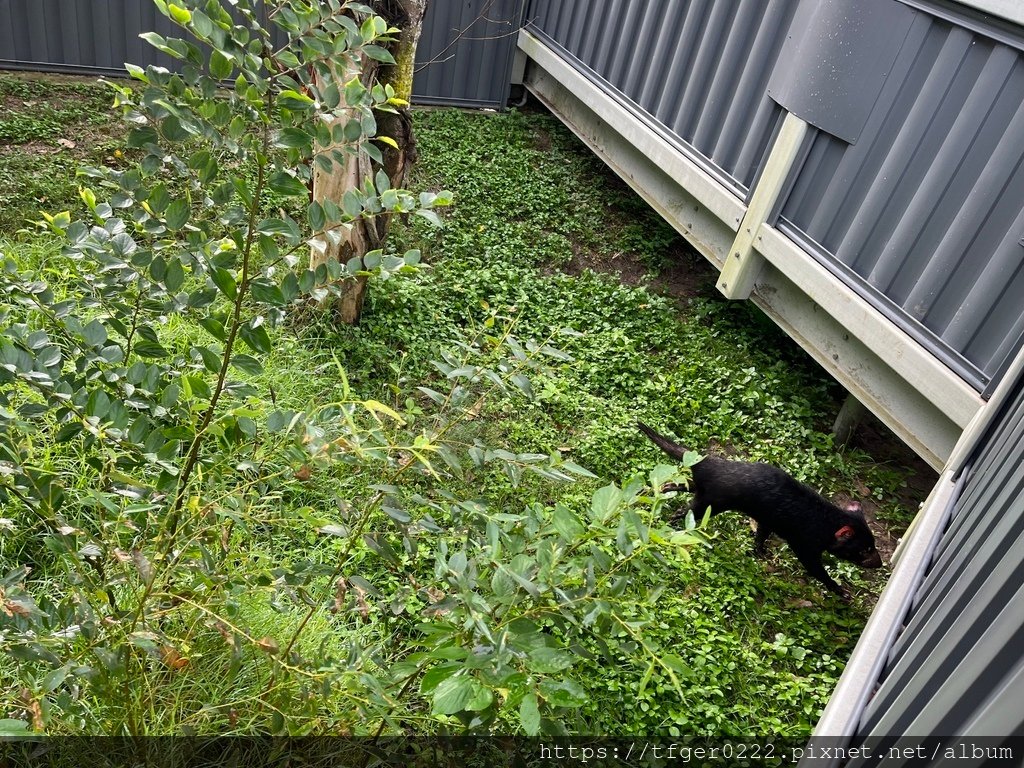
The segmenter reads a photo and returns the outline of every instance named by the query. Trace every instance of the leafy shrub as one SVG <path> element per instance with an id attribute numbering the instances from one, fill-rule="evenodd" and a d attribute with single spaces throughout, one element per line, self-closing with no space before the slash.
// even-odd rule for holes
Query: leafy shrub
<path id="1" fill-rule="evenodd" d="M 634 578 L 657 568 L 661 551 L 701 541 L 696 531 L 671 532 L 662 522 L 660 484 L 680 476 L 671 468 L 593 491 L 578 505 L 531 503 L 514 511 L 490 506 L 473 492 L 482 478 L 513 489 L 533 477 L 550 484 L 594 475 L 555 452 L 515 452 L 487 447 L 471 424 L 496 399 L 506 403 L 532 398 L 531 375 L 572 359 L 553 345 L 554 333 L 521 342 L 491 313 L 433 363 L 435 387 L 420 386 L 394 405 L 355 393 L 335 353 L 277 400 L 283 358 L 297 350 L 284 322 L 297 308 L 312 307 L 354 274 L 404 275 L 418 262 L 418 251 L 393 256 L 380 252 L 310 270 L 298 265 L 311 231 L 331 236 L 355 220 L 390 212 L 421 214 L 433 224 L 449 193 L 409 194 L 379 173 L 336 203 L 309 203 L 300 222 L 287 211 L 307 195 L 308 161 L 327 167 L 356 151 L 381 159 L 373 143 L 373 112 L 394 104 L 387 87 L 331 83 L 329 60 L 363 55 L 384 60 L 391 29 L 359 3 L 283 4 L 273 18 L 293 43 L 275 48 L 251 3 L 233 3 L 242 25 L 216 2 L 177 4 L 155 0 L 160 10 L 208 46 L 148 34 L 149 43 L 183 62 L 182 74 L 128 67 L 142 87 L 112 86 L 133 128 L 126 143 L 140 155 L 138 167 L 86 169 L 98 189 L 80 190 L 91 220 L 72 222 L 70 213 L 45 214 L 39 226 L 65 239 L 63 251 L 34 261 L 3 256 L 0 350 L 0 479 L 7 571 L 0 581 L 0 630 L 19 683 L 20 719 L 3 721 L 4 733 L 80 731 L 139 734 L 199 730 L 299 733 L 321 730 L 377 733 L 399 728 L 425 704 L 436 721 L 471 729 L 510 724 L 532 734 L 559 729 L 560 713 L 584 704 L 583 688 L 563 673 L 576 664 L 580 638 L 621 622 L 621 609 L 653 611 L 646 591 L 633 589 Z M 324 113 L 344 119 L 340 133 L 324 135 Z M 222 94 L 217 82 L 231 78 L 235 89 Z"/>

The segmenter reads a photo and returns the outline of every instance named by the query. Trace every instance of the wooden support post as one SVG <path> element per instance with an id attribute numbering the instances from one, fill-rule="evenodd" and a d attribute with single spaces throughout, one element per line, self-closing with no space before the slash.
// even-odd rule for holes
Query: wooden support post
<path id="1" fill-rule="evenodd" d="M 837 416 L 833 426 L 832 433 L 837 445 L 844 446 L 848 444 L 867 411 L 866 407 L 852 394 L 848 394 L 846 399 Z"/>
<path id="2" fill-rule="evenodd" d="M 731 299 L 745 299 L 749 297 L 763 264 L 763 257 L 755 252 L 754 243 L 759 229 L 766 221 L 777 201 L 797 157 L 802 143 L 810 128 L 809 124 L 792 114 L 787 112 L 779 133 L 772 147 L 763 172 L 755 187 L 746 211 L 725 261 L 717 285 L 721 293 Z"/>

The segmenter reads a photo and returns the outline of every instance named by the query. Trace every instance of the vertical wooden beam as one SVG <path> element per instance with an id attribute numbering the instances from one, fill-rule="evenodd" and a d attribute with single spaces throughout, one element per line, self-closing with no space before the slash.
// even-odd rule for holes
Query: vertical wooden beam
<path id="1" fill-rule="evenodd" d="M 787 112 L 779 133 L 772 147 L 763 172 L 758 181 L 722 269 L 717 285 L 721 293 L 731 299 L 745 299 L 749 297 L 763 264 L 763 257 L 755 252 L 754 243 L 758 231 L 773 209 L 797 158 L 801 146 L 810 129 L 809 124 L 792 114 Z"/>
<path id="2" fill-rule="evenodd" d="M 832 429 L 832 433 L 837 445 L 846 446 L 852 438 L 854 433 L 868 411 L 866 407 L 852 394 L 848 394 L 836 418 Z"/>

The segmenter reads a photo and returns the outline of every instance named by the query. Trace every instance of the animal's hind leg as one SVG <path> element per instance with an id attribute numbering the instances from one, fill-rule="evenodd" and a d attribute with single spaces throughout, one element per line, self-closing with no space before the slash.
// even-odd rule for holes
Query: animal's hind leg
<path id="1" fill-rule="evenodd" d="M 674 524 L 678 521 L 685 519 L 686 513 L 690 508 L 690 505 L 672 505 L 670 509 L 668 517 L 669 522 Z M 676 492 L 679 493 L 686 493 L 690 490 L 685 484 L 673 483 L 666 483 L 661 486 L 660 491 L 662 493 Z"/>
<path id="2" fill-rule="evenodd" d="M 693 513 L 695 520 L 699 523 L 704 517 L 707 512 L 710 505 L 705 497 L 698 491 L 694 496 L 689 508 L 689 511 Z M 719 511 L 712 506 L 710 514 L 714 515 Z"/>
<path id="3" fill-rule="evenodd" d="M 676 492 L 687 492 L 689 489 L 686 484 L 678 483 L 666 483 L 661 486 L 661 493 Z"/>

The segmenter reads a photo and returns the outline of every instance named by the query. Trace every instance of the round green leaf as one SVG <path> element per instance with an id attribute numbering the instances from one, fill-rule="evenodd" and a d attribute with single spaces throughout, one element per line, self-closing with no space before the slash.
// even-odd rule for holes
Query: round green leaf
<path id="1" fill-rule="evenodd" d="M 185 275 L 184 269 L 181 263 L 178 259 L 174 258 L 168 262 L 164 281 L 165 286 L 168 292 L 173 293 L 177 291 L 184 283 Z"/>
<path id="2" fill-rule="evenodd" d="M 269 179 L 269 186 L 273 191 L 286 196 L 308 196 L 309 192 L 305 182 L 294 176 L 284 171 L 280 171 L 271 175 Z"/>
<path id="3" fill-rule="evenodd" d="M 188 220 L 190 215 L 190 208 L 187 200 L 180 198 L 170 203 L 167 209 L 165 220 L 168 228 L 174 231 L 180 230 Z"/>
<path id="4" fill-rule="evenodd" d="M 184 141 L 189 138 L 190 134 L 182 125 L 179 119 L 172 115 L 163 120 L 160 127 L 161 132 L 167 140 L 174 142 L 179 142 Z"/>
<path id="5" fill-rule="evenodd" d="M 219 290 L 229 299 L 234 300 L 237 295 L 237 285 L 234 277 L 228 270 L 219 267 L 215 267 L 210 270 L 210 277 Z"/>
<path id="6" fill-rule="evenodd" d="M 170 2 L 167 6 L 170 17 L 178 23 L 183 25 L 188 23 L 192 18 L 191 12 L 187 9 L 171 3 Z"/>
<path id="7" fill-rule="evenodd" d="M 307 211 L 307 215 L 310 226 L 314 231 L 319 231 L 323 230 L 327 222 L 327 218 L 323 207 L 318 202 L 314 201 L 309 204 Z"/>
<path id="8" fill-rule="evenodd" d="M 452 715 L 465 711 L 476 711 L 486 708 L 493 700 L 493 694 L 474 678 L 464 675 L 455 674 L 437 684 L 432 699 L 432 714 Z"/>

